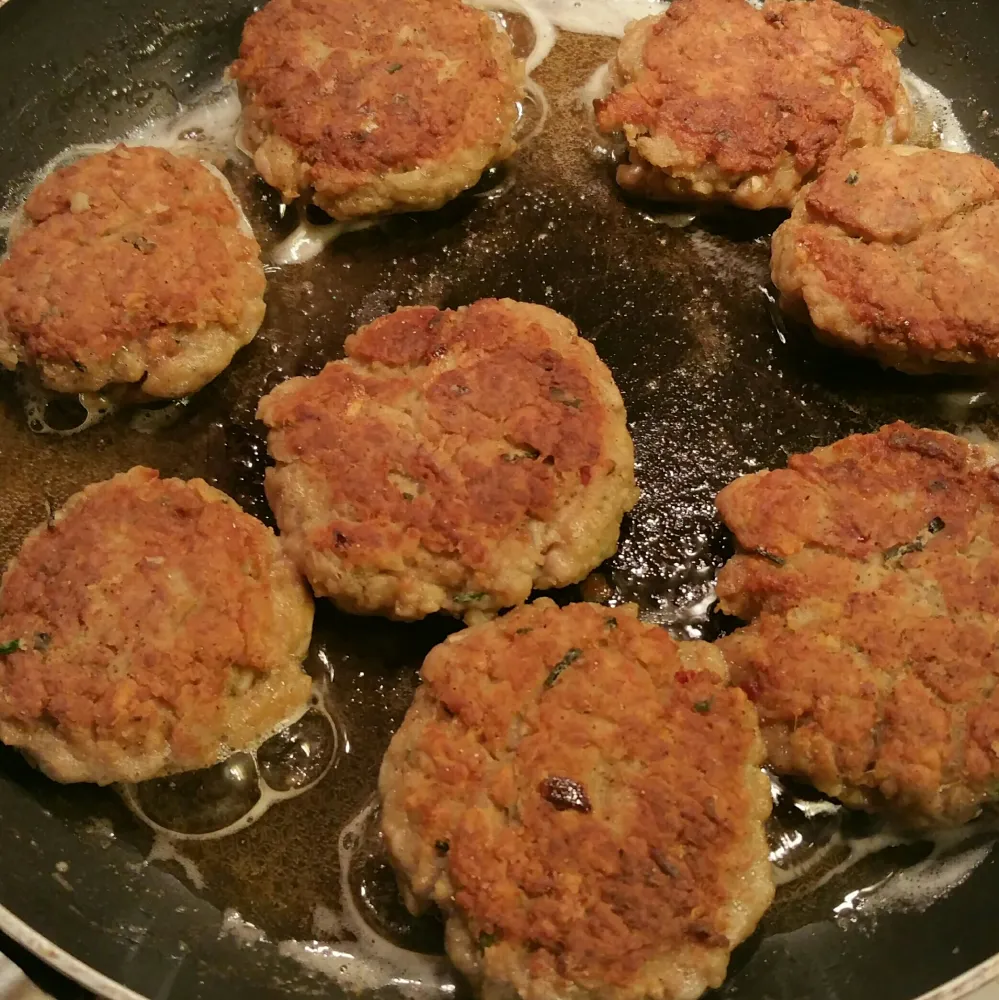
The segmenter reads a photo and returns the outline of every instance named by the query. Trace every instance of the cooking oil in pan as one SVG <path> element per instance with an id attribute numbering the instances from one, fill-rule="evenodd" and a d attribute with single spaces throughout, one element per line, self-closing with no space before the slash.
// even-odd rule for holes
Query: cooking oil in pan
<path id="1" fill-rule="evenodd" d="M 230 755 L 211 768 L 120 787 L 122 798 L 138 819 L 162 836 L 178 840 L 216 839 L 234 834 L 258 821 L 274 804 L 300 795 L 315 787 L 335 762 L 339 744 L 338 730 L 326 701 L 323 684 L 317 683 L 306 711 L 253 748 Z"/>
<path id="2" fill-rule="evenodd" d="M 250 944 L 270 939 L 288 956 L 349 986 L 378 988 L 390 983 L 411 996 L 455 995 L 461 988 L 442 956 L 442 925 L 432 917 L 412 919 L 401 906 L 379 832 L 377 806 L 369 796 L 382 740 L 399 720 L 412 691 L 416 661 L 386 675 L 392 709 L 380 715 L 364 708 L 376 691 L 364 662 L 349 664 L 335 705 L 323 686 L 306 715 L 250 753 L 237 754 L 207 771 L 122 790 L 131 808 L 156 834 L 150 859 L 178 863 L 191 881 L 226 912 L 219 929 Z M 903 837 L 873 820 L 774 780 L 775 814 L 771 824 L 771 858 L 781 887 L 773 920 L 791 907 L 815 906 L 839 919 L 865 919 L 882 907 L 927 905 L 965 878 L 991 847 L 989 824 L 974 825 L 954 838 L 921 841 Z M 225 866 L 211 853 L 222 836 L 246 843 L 286 812 L 321 819 L 336 807 L 304 809 L 309 799 L 345 797 L 356 790 L 362 799 L 343 828 L 302 826 L 326 865 L 306 910 L 312 918 L 289 935 L 286 927 L 276 931 L 252 909 L 255 885 L 238 885 L 231 894 L 216 873 Z M 281 330 L 282 310 L 294 310 L 318 339 L 324 318 L 309 277 L 297 278 L 293 260 L 279 263 L 273 253 L 296 224 L 291 212 L 281 213 L 253 184 L 245 157 L 237 150 L 238 106 L 233 88 L 220 88 L 167 122 L 155 120 L 127 136 L 128 141 L 181 145 L 212 162 L 234 161 L 230 172 L 261 233 L 272 279 L 269 307 Z M 638 599 L 646 616 L 687 637 L 712 637 L 717 628 L 711 584 L 717 565 L 717 525 L 696 523 L 692 508 L 679 518 L 690 528 L 666 574 L 655 548 L 657 537 L 676 537 L 676 523 L 648 518 L 625 547 L 608 586 L 623 599 Z M 541 44 L 557 29 L 619 36 L 628 17 L 663 8 L 653 0 L 627 0 L 623 2 L 539 0 L 521 5 L 512 0 L 496 5 L 526 54 L 537 60 Z M 260 441 L 247 430 L 253 413 L 210 425 L 208 465 L 227 481 L 219 483 L 258 516 L 268 516 L 258 492 L 264 457 Z M 920 114 L 919 140 L 955 149 L 967 142 L 945 99 L 906 74 Z M 251 377 L 260 380 L 244 393 L 253 402 L 276 380 L 319 363 L 314 344 L 275 340 Z M 351 770 L 349 726 L 380 725 L 367 758 Z M 525 104 L 522 140 L 544 127 L 549 97 L 537 89 Z M 499 208 L 517 174 L 505 167 L 488 176 L 473 196 L 494 197 Z M 392 304 L 378 288 L 357 307 L 355 318 L 370 318 Z M 588 108 L 607 84 L 598 75 L 570 101 Z M 430 275 L 411 293 L 419 299 L 426 289 L 446 288 L 446 276 Z M 367 643 L 376 644 L 378 626 L 358 625 Z M 687 457 L 695 479 L 703 462 L 695 452 Z M 593 48 L 599 55 L 581 68 L 599 67 L 609 51 Z M 699 235 L 700 257 L 706 260 L 710 240 Z M 656 463 L 658 456 L 640 453 L 639 462 Z M 350 775 L 347 789 L 336 781 L 344 772 Z M 258 826 L 254 826 L 274 804 L 281 804 Z M 551 90 L 551 102 L 564 101 L 564 96 Z M 530 9 L 526 24 L 517 9 Z M 70 157 L 92 150 L 80 146 Z"/>

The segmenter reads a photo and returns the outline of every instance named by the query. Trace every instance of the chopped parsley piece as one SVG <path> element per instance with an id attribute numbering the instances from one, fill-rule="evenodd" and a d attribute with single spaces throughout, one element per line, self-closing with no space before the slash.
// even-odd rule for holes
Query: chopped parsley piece
<path id="1" fill-rule="evenodd" d="M 679 878 L 682 874 L 682 870 L 661 851 L 657 848 L 651 848 L 650 855 L 653 861 L 662 873 L 673 878 Z"/>
<path id="2" fill-rule="evenodd" d="M 19 638 L 4 642 L 0 642 L 0 655 L 5 655 L 19 650 L 23 647 Z"/>
<path id="3" fill-rule="evenodd" d="M 390 66 L 389 65 L 387 72 L 392 75 L 402 69 L 402 63 L 396 63 Z"/>
<path id="4" fill-rule="evenodd" d="M 516 634 L 521 635 L 525 635 L 531 633 L 534 629 L 531 627 L 521 627 L 516 630 Z"/>
<path id="5" fill-rule="evenodd" d="M 550 396 L 553 400 L 557 401 L 567 406 L 578 409 L 582 404 L 582 400 L 578 398 L 568 396 L 565 390 L 558 386 L 551 388 Z"/>
<path id="6" fill-rule="evenodd" d="M 34 649 L 38 651 L 43 651 L 47 649 L 51 643 L 52 639 L 51 634 L 44 632 L 40 632 L 35 634 L 34 645 Z"/>
<path id="7" fill-rule="evenodd" d="M 457 603 L 473 603 L 479 601 L 487 596 L 485 592 L 465 592 L 455 595 L 454 600 Z"/>
<path id="8" fill-rule="evenodd" d="M 918 538 L 911 542 L 894 546 L 886 551 L 883 556 L 883 561 L 886 563 L 912 553 L 922 551 L 924 547 L 924 542 Z"/>
<path id="9" fill-rule="evenodd" d="M 846 178 L 846 183 L 851 186 L 853 186 L 857 184 L 859 180 L 859 173 L 856 171 L 850 171 Z"/>
<path id="10" fill-rule="evenodd" d="M 407 492 L 403 492 L 402 495 L 403 499 L 407 501 L 412 501 L 414 498 L 414 494 Z"/>
<path id="11" fill-rule="evenodd" d="M 696 702 L 693 707 L 698 714 L 707 714 L 711 708 L 713 699 L 708 699 Z"/>
<path id="12" fill-rule="evenodd" d="M 758 547 L 751 550 L 753 554 L 760 556 L 778 567 L 783 567 L 786 563 L 785 559 L 775 554 L 768 551 L 762 547 Z"/>
<path id="13" fill-rule="evenodd" d="M 556 665 L 552 669 L 544 683 L 545 689 L 550 688 L 555 684 L 559 677 L 568 667 L 582 656 L 582 650 L 574 647 L 570 649 Z"/>
<path id="14" fill-rule="evenodd" d="M 931 534 L 935 534 L 943 530 L 946 526 L 944 520 L 939 517 L 935 517 L 929 522 L 928 529 Z"/>
<path id="15" fill-rule="evenodd" d="M 479 935 L 478 942 L 481 948 L 485 949 L 495 944 L 497 940 L 497 935 L 494 933 L 484 932 Z"/>

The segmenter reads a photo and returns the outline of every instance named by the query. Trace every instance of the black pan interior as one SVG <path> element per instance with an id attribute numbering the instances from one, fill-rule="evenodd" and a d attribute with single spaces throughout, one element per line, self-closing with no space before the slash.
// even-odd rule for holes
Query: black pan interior
<path id="1" fill-rule="evenodd" d="M 141 435 L 123 414 L 76 438 L 39 437 L 28 430 L 9 378 L 0 377 L 0 559 L 10 558 L 26 531 L 77 488 L 142 462 L 169 474 L 206 476 L 260 517 L 270 519 L 261 488 L 264 457 L 253 410 L 261 394 L 288 376 L 316 372 L 357 325 L 403 303 L 459 305 L 484 296 L 508 296 L 546 304 L 572 317 L 611 368 L 625 397 L 636 443 L 643 500 L 626 523 L 620 549 L 587 593 L 637 601 L 646 615 L 685 634 L 712 638 L 731 623 L 682 611 L 701 599 L 730 545 L 712 510 L 714 493 L 736 475 L 782 464 L 788 455 L 897 418 L 954 429 L 941 393 L 967 387 L 941 379 L 910 379 L 816 347 L 802 331 L 774 321 L 768 297 L 768 239 L 781 215 L 711 214 L 675 229 L 619 197 L 572 92 L 612 50 L 613 41 L 565 36 L 536 76 L 553 102 L 548 126 L 515 160 L 513 187 L 493 198 L 467 195 L 441 211 L 344 238 L 315 262 L 270 274 L 268 319 L 260 336 L 168 429 Z M 40 778 L 14 754 L 0 749 L 0 903 L 92 967 L 150 998 L 337 996 L 343 991 L 330 979 L 281 954 L 275 941 L 312 938 L 315 906 L 337 906 L 339 828 L 369 800 L 380 755 L 412 697 L 419 663 L 455 624 L 437 619 L 413 626 L 349 618 L 320 605 L 311 667 L 327 675 L 342 746 L 337 765 L 316 790 L 275 808 L 256 827 L 222 840 L 181 846 L 206 881 L 195 891 L 175 862 L 144 864 L 153 839 L 110 791 L 56 786 Z M 9 203 L 36 169 L 71 143 L 106 139 L 153 115 L 168 114 L 221 77 L 252 5 L 234 0 L 162 0 L 155 8 L 122 0 L 13 0 L 0 10 L 0 179 Z M 720 996 L 750 1000 L 832 998 L 910 1000 L 999 951 L 999 926 L 992 916 L 999 885 L 999 858 L 992 854 L 958 887 L 926 909 L 863 915 L 838 907 L 850 893 L 927 854 L 919 846 L 888 851 L 812 892 L 787 889 L 752 940 L 740 949 Z M 864 5 L 908 28 L 903 63 L 949 95 L 977 150 L 997 157 L 999 9 L 976 0 L 890 0 Z M 352 883 L 373 924 L 402 944 L 432 952 L 440 944 L 439 925 L 405 921 L 378 854 L 359 862 Z M 271 193 L 241 164 L 228 169 L 266 250 L 291 227 Z M 220 934 L 222 911 L 231 907 L 267 933 L 264 942 Z M 974 416 L 988 430 L 995 414 L 987 406 Z"/>

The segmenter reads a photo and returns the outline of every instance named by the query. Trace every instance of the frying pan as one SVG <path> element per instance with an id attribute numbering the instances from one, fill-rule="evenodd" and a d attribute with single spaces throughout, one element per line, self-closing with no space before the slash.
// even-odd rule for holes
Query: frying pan
<path id="1" fill-rule="evenodd" d="M 969 388 L 943 379 L 910 379 L 817 347 L 806 332 L 776 321 L 768 296 L 768 240 L 780 214 L 704 213 L 683 228 L 660 208 L 622 201 L 573 90 L 613 51 L 613 40 L 564 35 L 535 77 L 548 93 L 552 112 L 544 129 L 520 152 L 499 187 L 470 193 L 440 211 L 344 237 L 314 262 L 270 271 L 266 326 L 228 371 L 196 397 L 172 426 L 141 434 L 123 413 L 76 437 L 39 436 L 29 431 L 10 378 L 0 378 L 0 560 L 7 560 L 47 508 L 86 484 L 143 462 L 169 475 L 204 476 L 270 523 L 262 489 L 265 454 L 254 406 L 263 392 L 290 375 L 314 372 L 341 353 L 343 337 L 359 324 L 401 304 L 424 303 L 452 307 L 486 296 L 507 296 L 548 305 L 571 317 L 613 370 L 628 407 L 644 498 L 625 524 L 619 553 L 582 590 L 587 596 L 638 601 L 645 616 L 687 636 L 714 637 L 733 624 L 706 612 L 712 576 L 731 550 L 712 508 L 715 493 L 738 474 L 784 464 L 788 455 L 899 418 L 952 430 L 957 413 L 940 404 L 946 393 Z M 342 827 L 369 802 L 381 754 L 411 700 L 421 659 L 457 624 L 443 620 L 401 624 L 342 616 L 320 601 L 309 668 L 324 679 L 340 742 L 336 763 L 316 789 L 273 808 L 257 825 L 224 839 L 176 844 L 185 861 L 147 861 L 154 838 L 111 790 L 46 782 L 15 754 L 0 747 L 0 930 L 110 998 L 257 999 L 345 995 L 335 976 L 336 932 L 315 917 L 340 907 Z M 999 974 L 999 962 L 978 966 L 999 951 L 999 859 L 986 824 L 975 840 L 957 848 L 958 865 L 932 867 L 926 843 L 893 847 L 824 877 L 789 882 L 754 937 L 737 951 L 720 998 L 769 1000 L 954 998 Z M 0 186 L 8 208 L 36 169 L 72 143 L 105 140 L 151 117 L 171 113 L 221 77 L 252 7 L 241 0 L 160 0 L 154 7 L 125 0 L 12 0 L 0 9 Z M 949 95 L 978 152 L 999 156 L 992 111 L 999 111 L 999 9 L 987 0 L 885 0 L 864 6 L 908 28 L 903 63 Z M 375 836 L 352 861 L 345 883 L 369 926 L 402 947 L 430 955 L 441 952 L 440 924 L 406 919 Z M 294 223 L 244 163 L 227 168 L 266 252 Z M 374 983 L 385 996 L 465 995 L 460 982 L 437 988 L 397 974 Z M 779 823 L 798 802 L 819 802 L 849 835 L 870 833 L 872 819 L 845 816 L 802 791 L 789 790 L 777 805 Z M 931 889 L 880 907 L 860 905 L 912 870 Z M 995 413 L 986 405 L 969 417 L 988 433 Z"/>

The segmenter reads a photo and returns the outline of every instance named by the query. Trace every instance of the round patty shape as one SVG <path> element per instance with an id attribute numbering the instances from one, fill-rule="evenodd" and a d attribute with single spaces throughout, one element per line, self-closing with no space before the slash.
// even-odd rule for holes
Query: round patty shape
<path id="1" fill-rule="evenodd" d="M 484 170 L 511 155 L 525 73 L 508 39 L 487 14 L 458 0 L 272 0 L 246 21 L 239 58 L 229 70 L 240 86 L 244 112 L 244 141 L 261 176 L 289 202 L 303 194 L 335 218 L 343 220 L 380 213 L 435 209 L 476 183 Z"/>
<path id="2" fill-rule="evenodd" d="M 915 373 L 945 370 L 956 365 L 994 368 L 999 360 L 999 167 L 975 155 L 910 147 L 855 150 L 829 164 L 816 182 L 803 191 L 790 218 L 773 237 L 772 273 L 785 310 L 811 321 L 820 340 L 877 358 L 882 364 Z"/>
<path id="3" fill-rule="evenodd" d="M 85 488 L 28 537 L 0 584 L 0 740 L 23 751 L 49 776 L 62 782 L 137 782 L 175 772 L 211 766 L 235 750 L 253 746 L 306 707 L 312 684 L 301 666 L 310 640 L 313 609 L 306 587 L 272 532 L 203 480 L 160 479 L 154 470 L 139 467 Z"/>
<path id="4" fill-rule="evenodd" d="M 802 778 L 854 808 L 889 812 L 912 826 L 957 824 L 973 817 L 983 802 L 999 799 L 999 472 L 993 452 L 945 433 L 894 423 L 873 434 L 850 437 L 809 454 L 792 456 L 786 469 L 744 477 L 727 486 L 718 497 L 718 509 L 739 543 L 739 553 L 722 569 L 717 586 L 722 609 L 752 623 L 718 642 L 734 674 L 758 708 L 771 764 L 782 773 Z"/>
<path id="5" fill-rule="evenodd" d="M 257 245 L 220 178 L 199 161 L 174 155 L 162 148 L 119 146 L 111 151 L 89 156 L 50 174 L 29 196 L 7 257 L 0 265 L 0 364 L 12 370 L 20 363 L 36 368 L 45 387 L 67 393 L 98 391 L 114 384 L 138 385 L 144 397 L 173 398 L 193 393 L 221 373 L 239 348 L 253 339 L 263 319 L 265 279 Z"/>
<path id="6" fill-rule="evenodd" d="M 433 902 L 445 912 L 447 954 L 486 999 L 690 1000 L 723 981 L 731 949 L 750 934 L 774 896 L 764 825 L 772 804 L 755 713 L 742 692 L 727 685 L 727 667 L 715 648 L 704 642 L 675 643 L 664 629 L 638 622 L 634 608 L 576 604 L 561 609 L 546 598 L 456 634 L 428 654 L 413 705 L 387 751 L 380 774 L 383 832 L 407 902 L 414 912 Z"/>
<path id="7" fill-rule="evenodd" d="M 345 340 L 346 359 L 331 363 L 315 377 L 290 379 L 261 400 L 258 414 L 271 430 L 267 446 L 278 465 L 267 473 L 266 490 L 287 547 L 317 593 L 331 598 L 344 610 L 414 620 L 439 610 L 474 617 L 525 601 L 534 586 L 545 590 L 579 581 L 615 551 L 622 515 L 636 503 L 633 450 L 622 400 L 609 371 L 568 319 L 544 307 L 505 300 L 482 300 L 454 311 L 415 306 L 381 317 Z"/>
<path id="8" fill-rule="evenodd" d="M 618 167 L 617 181 L 627 191 L 653 199 L 726 201 L 745 208 L 789 207 L 796 192 L 838 149 L 903 141 L 913 126 L 913 109 L 902 85 L 896 51 L 904 32 L 871 15 L 828 0 L 769 0 L 760 10 L 743 0 L 675 0 L 664 14 L 633 22 L 626 31 L 611 70 L 617 90 L 596 105 L 598 126 L 607 133 L 624 131 L 631 161 Z"/>

